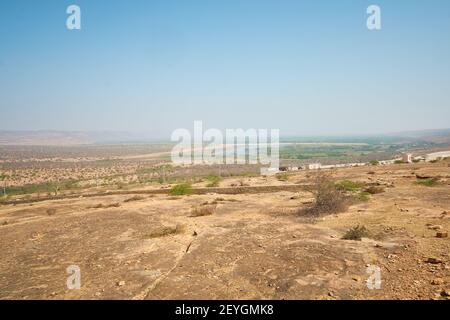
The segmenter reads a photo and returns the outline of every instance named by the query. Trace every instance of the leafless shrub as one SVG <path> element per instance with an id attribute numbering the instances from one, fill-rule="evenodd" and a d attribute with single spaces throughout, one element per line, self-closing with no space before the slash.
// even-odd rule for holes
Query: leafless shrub
<path id="1" fill-rule="evenodd" d="M 315 202 L 310 206 L 306 208 L 302 208 L 299 212 L 301 215 L 316 216 L 345 212 L 347 210 L 350 203 L 349 197 L 345 194 L 343 190 L 339 189 L 333 181 L 326 175 L 320 172 L 315 178 L 313 186 L 311 191 L 312 191 L 315 197 Z"/>
<path id="2" fill-rule="evenodd" d="M 363 226 L 358 225 L 350 229 L 346 232 L 342 238 L 342 239 L 347 240 L 352 240 L 361 241 L 362 238 L 366 238 L 371 237 L 371 234 L 368 229 L 364 226 Z"/>

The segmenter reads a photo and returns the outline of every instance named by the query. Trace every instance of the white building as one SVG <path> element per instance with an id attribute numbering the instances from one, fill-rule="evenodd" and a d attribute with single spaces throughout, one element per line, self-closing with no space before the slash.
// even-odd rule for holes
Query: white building
<path id="1" fill-rule="evenodd" d="M 321 164 L 319 163 L 311 163 L 313 164 L 309 164 L 308 167 L 309 170 L 317 170 L 321 168 Z"/>
<path id="2" fill-rule="evenodd" d="M 413 158 L 411 153 L 404 153 L 402 156 L 402 161 L 405 163 L 411 163 L 413 162 Z"/>

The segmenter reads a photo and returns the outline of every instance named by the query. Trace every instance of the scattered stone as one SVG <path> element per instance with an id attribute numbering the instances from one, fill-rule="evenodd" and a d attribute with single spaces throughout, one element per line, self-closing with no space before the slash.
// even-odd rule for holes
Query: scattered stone
<path id="1" fill-rule="evenodd" d="M 442 231 L 444 232 L 437 232 L 436 235 L 437 238 L 447 238 L 448 236 L 448 232 L 444 231 L 446 232 Z"/>
<path id="2" fill-rule="evenodd" d="M 433 230 L 441 230 L 443 227 L 440 225 L 432 225 L 428 227 L 428 229 Z"/>
<path id="3" fill-rule="evenodd" d="M 416 178 L 418 179 L 422 179 L 426 180 L 424 179 L 430 179 L 434 177 L 428 175 L 422 174 L 417 174 L 416 172 Z"/>
<path id="4" fill-rule="evenodd" d="M 431 282 L 432 285 L 440 285 L 444 284 L 444 280 L 440 278 L 436 278 L 438 279 L 433 279 Z"/>
<path id="5" fill-rule="evenodd" d="M 119 281 L 118 283 L 117 281 L 117 286 L 124 286 L 125 285 L 125 281 Z"/>
<path id="6" fill-rule="evenodd" d="M 361 280 L 360 279 L 359 277 L 352 277 L 352 280 L 357 282 Z"/>
<path id="7" fill-rule="evenodd" d="M 193 236 L 197 236 L 198 235 L 196 231 L 194 231 L 193 234 Z"/>
<path id="8" fill-rule="evenodd" d="M 442 260 L 434 257 L 429 257 L 425 262 L 432 264 L 441 264 L 442 262 Z"/>
<path id="9" fill-rule="evenodd" d="M 441 293 L 441 296 L 446 297 L 450 297 L 450 289 L 443 289 Z"/>

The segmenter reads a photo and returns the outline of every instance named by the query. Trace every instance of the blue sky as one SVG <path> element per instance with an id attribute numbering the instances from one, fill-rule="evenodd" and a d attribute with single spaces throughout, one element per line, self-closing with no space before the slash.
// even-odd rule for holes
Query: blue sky
<path id="1" fill-rule="evenodd" d="M 29 1 L 0 1 L 0 130 L 104 130 L 149 131 L 160 137 L 169 137 L 174 129 L 182 127 L 191 128 L 194 120 L 203 120 L 206 127 L 227 128 L 280 128 L 282 134 L 325 134 L 385 133 L 393 131 L 450 127 L 450 0 L 337 1 L 311 0 L 154 0 L 145 1 L 103 0 L 66 0 Z M 366 27 L 366 8 L 372 4 L 380 5 L 382 15 L 382 31 L 369 31 Z M 81 7 L 82 29 L 70 31 L 66 28 L 66 7 L 74 3 Z"/>

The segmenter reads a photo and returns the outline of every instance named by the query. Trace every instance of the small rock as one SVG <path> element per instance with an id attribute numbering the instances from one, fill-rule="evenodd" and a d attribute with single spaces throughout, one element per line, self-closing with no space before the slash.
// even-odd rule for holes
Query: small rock
<path id="1" fill-rule="evenodd" d="M 441 264 L 442 262 L 442 260 L 437 258 L 431 257 L 429 257 L 425 262 L 432 264 Z"/>
<path id="2" fill-rule="evenodd" d="M 357 282 L 361 280 L 360 279 L 359 277 L 352 277 L 352 280 Z"/>
<path id="3" fill-rule="evenodd" d="M 117 286 L 124 286 L 125 285 L 125 281 L 119 281 L 118 283 L 117 281 Z"/>
<path id="4" fill-rule="evenodd" d="M 197 236 L 198 235 L 196 231 L 194 231 L 193 234 L 193 236 Z"/>
<path id="5" fill-rule="evenodd" d="M 430 230 L 441 230 L 443 227 L 440 225 L 432 225 L 428 227 Z"/>
<path id="6" fill-rule="evenodd" d="M 328 294 L 328 296 L 333 297 L 334 297 L 334 294 L 331 290 Z"/>
<path id="7" fill-rule="evenodd" d="M 440 285 L 444 284 L 444 280 L 440 278 L 436 278 L 438 279 L 433 279 L 431 282 L 432 285 Z"/>
<path id="8" fill-rule="evenodd" d="M 441 293 L 441 296 L 446 297 L 450 297 L 450 289 L 443 289 Z"/>
<path id="9" fill-rule="evenodd" d="M 447 238 L 448 236 L 448 232 L 444 231 L 440 232 L 437 232 L 436 235 L 437 238 Z"/>

